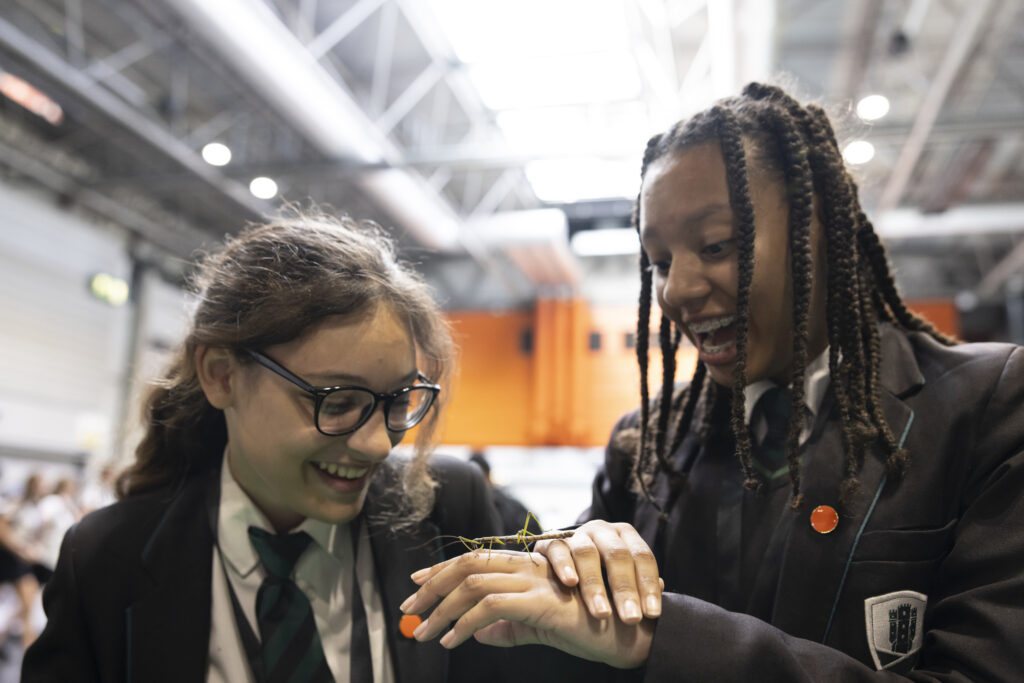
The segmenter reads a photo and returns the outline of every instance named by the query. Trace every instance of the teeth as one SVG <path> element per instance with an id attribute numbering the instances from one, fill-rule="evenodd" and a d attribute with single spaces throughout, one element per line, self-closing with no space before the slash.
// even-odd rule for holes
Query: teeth
<path id="1" fill-rule="evenodd" d="M 349 479 L 356 479 L 365 475 L 368 471 L 369 467 L 348 467 L 334 463 L 315 462 L 315 466 L 333 476 Z"/>
<path id="2" fill-rule="evenodd" d="M 705 353 L 711 355 L 723 352 L 733 346 L 734 346 L 734 341 L 729 341 L 719 345 L 701 344 L 701 350 Z"/>
<path id="3" fill-rule="evenodd" d="M 691 323 L 687 325 L 691 332 L 698 334 L 708 334 L 732 324 L 736 320 L 736 316 L 732 315 Z"/>

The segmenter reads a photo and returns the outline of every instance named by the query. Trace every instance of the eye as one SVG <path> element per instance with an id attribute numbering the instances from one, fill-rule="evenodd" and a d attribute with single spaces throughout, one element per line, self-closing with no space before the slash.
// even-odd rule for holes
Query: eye
<path id="1" fill-rule="evenodd" d="M 702 254 L 707 258 L 711 260 L 717 260 L 722 259 L 731 254 L 735 245 L 735 239 L 731 239 L 724 240 L 710 244 L 702 248 Z"/>
<path id="2" fill-rule="evenodd" d="M 651 272 L 663 277 L 668 275 L 671 267 L 671 260 L 666 259 L 658 261 L 652 262 L 649 268 Z"/>

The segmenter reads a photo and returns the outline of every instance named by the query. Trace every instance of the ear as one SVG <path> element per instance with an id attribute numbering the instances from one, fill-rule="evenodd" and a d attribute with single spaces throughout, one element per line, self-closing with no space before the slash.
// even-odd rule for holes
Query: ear
<path id="1" fill-rule="evenodd" d="M 222 410 L 232 405 L 234 396 L 232 390 L 237 380 L 238 364 L 234 355 L 228 350 L 223 348 L 200 345 L 196 349 L 194 358 L 199 382 L 208 401 L 215 407 Z"/>

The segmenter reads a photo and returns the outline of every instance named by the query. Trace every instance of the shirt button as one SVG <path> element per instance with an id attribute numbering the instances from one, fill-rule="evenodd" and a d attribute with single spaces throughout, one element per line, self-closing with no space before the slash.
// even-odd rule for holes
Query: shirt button
<path id="1" fill-rule="evenodd" d="M 838 513 L 833 507 L 826 505 L 822 505 L 815 508 L 812 512 L 810 518 L 810 522 L 813 529 L 819 533 L 823 534 L 827 534 L 833 531 L 838 525 Z"/>

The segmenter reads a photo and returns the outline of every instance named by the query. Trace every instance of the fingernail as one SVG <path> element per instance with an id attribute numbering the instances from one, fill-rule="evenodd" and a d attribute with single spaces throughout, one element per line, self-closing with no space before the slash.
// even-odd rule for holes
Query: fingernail
<path id="1" fill-rule="evenodd" d="M 578 581 L 578 576 L 575 571 L 573 566 L 569 565 L 565 565 L 563 568 L 563 572 L 568 580 L 573 580 Z"/>
<path id="2" fill-rule="evenodd" d="M 410 575 L 411 580 L 417 583 L 428 575 L 430 571 L 430 568 L 426 568 L 419 570 Z"/>
<path id="3" fill-rule="evenodd" d="M 598 594 L 593 601 L 594 607 L 598 615 L 603 616 L 609 616 L 611 611 L 610 607 L 606 599 L 602 596 Z"/>
<path id="4" fill-rule="evenodd" d="M 446 648 L 450 648 L 452 644 L 455 639 L 454 631 L 449 630 L 439 641 L 440 645 Z"/>
<path id="5" fill-rule="evenodd" d="M 652 594 L 646 598 L 646 607 L 648 616 L 652 617 L 660 615 L 660 604 L 658 600 Z"/>
<path id="6" fill-rule="evenodd" d="M 416 594 L 413 594 L 406 598 L 399 608 L 402 613 L 407 613 L 409 607 L 415 602 Z"/>
<path id="7" fill-rule="evenodd" d="M 426 631 L 429 619 L 421 622 L 416 628 L 413 632 L 413 638 L 419 639 L 422 634 Z"/>
<path id="8" fill-rule="evenodd" d="M 629 620 L 638 619 L 642 616 L 638 605 L 633 599 L 627 599 L 623 604 L 623 618 Z"/>

